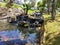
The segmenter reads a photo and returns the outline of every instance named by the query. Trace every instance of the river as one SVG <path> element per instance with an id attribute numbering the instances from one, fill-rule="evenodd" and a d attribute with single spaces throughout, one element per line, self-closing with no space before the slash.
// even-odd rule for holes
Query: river
<path id="1" fill-rule="evenodd" d="M 35 30 L 31 30 L 27 28 L 21 27 L 19 27 L 15 24 L 11 24 L 7 22 L 0 22 L 0 45 L 9 45 L 7 44 L 14 45 L 23 45 L 28 44 L 29 45 L 29 44 L 30 42 L 31 44 L 30 45 L 32 44 L 36 45 L 35 44 L 36 40 L 35 41 L 36 37 L 36 32 L 35 34 L 36 31 Z M 8 42 L 8 43 L 5 42 L 9 41 Z M 27 42 L 28 42 L 28 43 L 27 43 Z"/>

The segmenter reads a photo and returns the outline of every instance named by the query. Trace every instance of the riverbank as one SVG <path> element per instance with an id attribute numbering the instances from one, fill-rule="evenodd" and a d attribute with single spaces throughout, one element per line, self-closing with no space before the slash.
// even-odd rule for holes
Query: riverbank
<path id="1" fill-rule="evenodd" d="M 46 25 L 45 23 L 46 36 L 45 39 L 46 37 L 46 41 L 45 45 L 60 45 L 60 19 L 59 21 L 60 17 L 59 15 L 56 15 L 56 19 L 53 21 L 49 20 L 51 19 L 47 17 L 50 17 L 50 15 L 45 17 L 46 19 L 46 23 L 45 21 Z"/>
<path id="2" fill-rule="evenodd" d="M 0 31 L 7 30 L 16 30 L 17 28 L 17 26 L 15 25 L 10 24 L 7 22 L 6 21 L 4 22 L 1 21 L 0 24 Z"/>

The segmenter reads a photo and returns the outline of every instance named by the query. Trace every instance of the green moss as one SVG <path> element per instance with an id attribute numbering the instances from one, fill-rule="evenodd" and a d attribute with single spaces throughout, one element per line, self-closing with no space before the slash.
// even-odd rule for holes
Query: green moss
<path id="1" fill-rule="evenodd" d="M 28 13 L 29 14 L 31 14 L 36 11 L 33 10 L 29 10 Z"/>

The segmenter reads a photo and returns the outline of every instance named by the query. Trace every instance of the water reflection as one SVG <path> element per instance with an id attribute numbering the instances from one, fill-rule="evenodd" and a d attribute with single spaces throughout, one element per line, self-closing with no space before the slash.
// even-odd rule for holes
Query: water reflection
<path id="1" fill-rule="evenodd" d="M 11 30 L 11 31 L 9 31 L 7 30 L 7 31 L 2 31 L 0 32 L 0 45 L 2 44 L 1 42 L 4 42 L 4 43 L 8 41 L 9 42 L 9 44 L 15 44 L 15 43 L 21 44 L 22 43 L 22 44 L 25 44 L 25 43 L 32 43 L 32 44 L 35 43 L 35 36 L 37 35 L 35 33 L 29 34 L 29 36 L 24 36 L 22 32 L 19 31 L 19 30 Z M 4 41 L 5 41 L 5 42 Z M 5 44 L 4 45 L 5 45 Z"/>
<path id="2" fill-rule="evenodd" d="M 36 37 L 36 32 L 35 34 L 36 31 L 35 30 L 31 30 L 27 28 L 19 27 L 15 26 L 17 25 L 12 25 L 8 23 L 3 22 L 5 23 L 0 22 L 0 45 L 27 45 L 28 44 L 29 45 L 34 44 L 35 45 L 36 39 L 35 41 Z M 3 30 L 3 31 L 2 32 L 2 30 Z"/>

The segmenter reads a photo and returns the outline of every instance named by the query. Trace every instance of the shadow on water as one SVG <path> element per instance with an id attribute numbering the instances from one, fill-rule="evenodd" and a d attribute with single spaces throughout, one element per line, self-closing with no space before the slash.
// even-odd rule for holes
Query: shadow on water
<path id="1" fill-rule="evenodd" d="M 1 21 L 0 23 L 0 45 L 23 45 L 27 44 L 30 45 L 28 44 L 32 45 L 31 44 L 35 45 L 36 39 L 35 41 L 36 37 L 36 32 L 35 34 L 36 31 L 35 30 L 31 30 L 27 28 L 19 27 L 17 27 L 17 26 L 13 24 L 13 25 L 6 22 L 2 23 Z"/>

